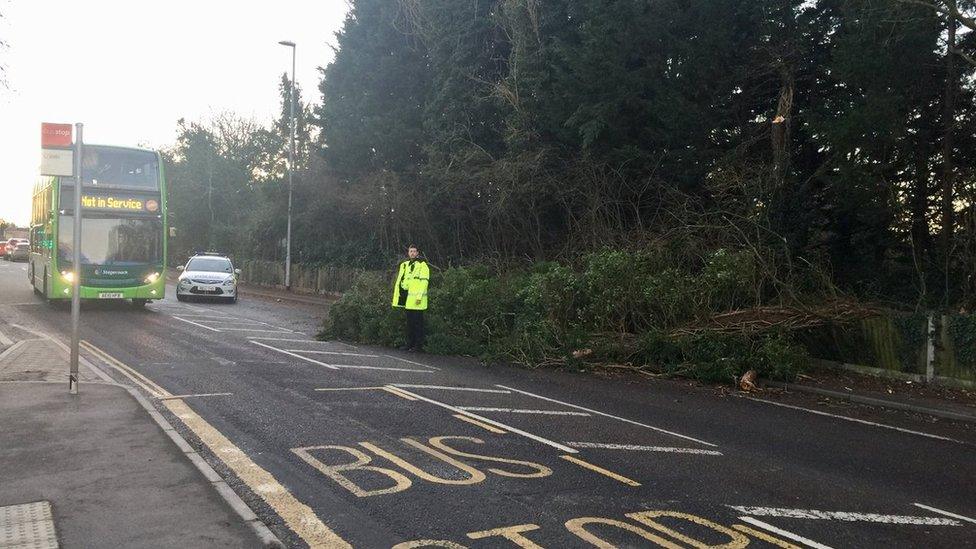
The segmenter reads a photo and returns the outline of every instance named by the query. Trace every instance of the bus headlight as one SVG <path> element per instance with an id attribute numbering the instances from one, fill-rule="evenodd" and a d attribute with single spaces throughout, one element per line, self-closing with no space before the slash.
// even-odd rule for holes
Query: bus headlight
<path id="1" fill-rule="evenodd" d="M 146 284 L 151 284 L 155 282 L 159 279 L 160 275 L 158 272 L 153 272 L 148 275 L 144 280 Z"/>
<path id="2" fill-rule="evenodd" d="M 66 282 L 71 283 L 74 281 L 74 272 L 72 271 L 62 271 L 61 274 L 62 277 Z"/>

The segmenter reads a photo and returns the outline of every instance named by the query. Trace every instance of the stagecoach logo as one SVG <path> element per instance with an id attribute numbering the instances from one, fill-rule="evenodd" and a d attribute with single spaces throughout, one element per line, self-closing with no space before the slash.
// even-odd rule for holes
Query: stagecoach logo
<path id="1" fill-rule="evenodd" d="M 145 207 L 147 211 L 152 212 L 156 212 L 159 208 L 159 203 L 155 200 L 150 199 L 145 202 Z"/>
<path id="2" fill-rule="evenodd" d="M 111 276 L 128 275 L 128 271 L 113 270 L 97 268 L 93 271 L 96 276 Z"/>

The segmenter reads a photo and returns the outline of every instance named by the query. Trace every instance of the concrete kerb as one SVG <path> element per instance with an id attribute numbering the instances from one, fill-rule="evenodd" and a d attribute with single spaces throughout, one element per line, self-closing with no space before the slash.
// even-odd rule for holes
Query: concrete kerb
<path id="1" fill-rule="evenodd" d="M 203 457 L 198 454 L 181 435 L 136 388 L 118 383 L 99 367 L 80 355 L 80 362 L 108 384 L 123 388 L 140 404 L 163 431 L 177 446 L 180 450 L 203 475 L 225 501 L 255 533 L 265 547 L 284 548 L 285 546 L 278 537 L 274 534 L 206 461 Z M 66 351 L 70 350 L 65 344 L 45 334 L 28 330 L 28 331 L 53 342 Z"/>
<path id="2" fill-rule="evenodd" d="M 816 365 L 830 369 L 838 369 L 863 375 L 924 383 L 953 388 L 976 389 L 976 381 L 948 377 L 936 375 L 929 379 L 924 375 L 904 372 L 855 364 L 812 358 L 812 362 Z"/>
<path id="3" fill-rule="evenodd" d="M 230 487 L 220 476 L 188 443 L 182 436 L 153 406 L 136 388 L 126 386 L 125 388 L 143 407 L 160 427 L 204 476 L 225 501 L 255 533 L 266 547 L 281 548 L 286 547 L 280 540 L 257 516 L 254 512 Z"/>
<path id="4" fill-rule="evenodd" d="M 803 393 L 820 395 L 856 403 L 930 415 L 952 420 L 976 423 L 976 416 L 905 403 L 831 390 L 782 382 L 767 382 L 765 385 Z"/>
<path id="5" fill-rule="evenodd" d="M 290 292 L 278 287 L 262 286 L 241 282 L 239 285 L 239 296 L 251 296 L 263 299 L 274 299 L 299 303 L 310 305 L 329 305 L 341 298 L 341 293 L 319 294 L 307 294 Z M 179 273 L 174 269 L 170 268 L 167 279 L 174 282 L 177 278 Z"/>
<path id="6" fill-rule="evenodd" d="M 339 296 L 292 293 L 282 290 L 268 288 L 265 292 L 252 285 L 241 284 L 239 292 L 241 296 L 246 296 L 250 295 L 264 299 L 275 299 L 313 305 L 330 305 L 339 299 Z"/>
<path id="7" fill-rule="evenodd" d="M 12 354 L 25 343 L 25 340 L 19 340 L 11 345 L 0 354 L 0 362 L 8 356 Z"/>

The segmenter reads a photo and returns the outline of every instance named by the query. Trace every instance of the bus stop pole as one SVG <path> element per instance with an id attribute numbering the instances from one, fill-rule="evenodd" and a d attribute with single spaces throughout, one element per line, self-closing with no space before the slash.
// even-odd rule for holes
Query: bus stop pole
<path id="1" fill-rule="evenodd" d="M 78 394 L 79 388 L 79 350 L 80 338 L 79 334 L 80 314 L 81 243 L 82 217 L 82 176 L 81 172 L 83 148 L 83 124 L 75 123 L 76 137 L 74 164 L 75 180 L 75 187 L 73 225 L 72 270 L 73 268 L 71 310 L 71 336 L 69 382 L 69 394 Z"/>

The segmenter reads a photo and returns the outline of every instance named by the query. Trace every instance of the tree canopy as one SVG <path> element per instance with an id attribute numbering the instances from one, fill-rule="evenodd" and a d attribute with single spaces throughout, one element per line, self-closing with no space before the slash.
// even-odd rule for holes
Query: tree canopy
<path id="1" fill-rule="evenodd" d="M 682 259 L 695 262 L 718 249 L 751 249 L 779 270 L 808 266 L 847 292 L 904 303 L 949 305 L 970 301 L 976 257 L 972 159 L 976 142 L 973 106 L 973 5 L 963 0 L 352 0 L 332 61 L 322 71 L 320 103 L 313 109 L 301 102 L 296 177 L 295 239 L 299 260 L 379 266 L 408 241 L 419 243 L 435 263 L 566 258 L 601 247 L 648 248 L 695 242 Z M 283 116 L 268 129 L 239 124 L 183 124 L 171 167 L 173 209 L 183 225 L 211 245 L 234 245 L 241 255 L 273 258 L 284 229 L 283 196 L 288 80 L 282 79 Z"/>

